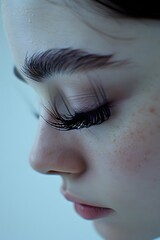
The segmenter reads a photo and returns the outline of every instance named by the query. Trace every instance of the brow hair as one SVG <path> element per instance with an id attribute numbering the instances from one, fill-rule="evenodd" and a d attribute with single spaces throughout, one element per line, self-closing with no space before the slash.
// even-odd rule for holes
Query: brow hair
<path id="1" fill-rule="evenodd" d="M 86 51 L 81 49 L 64 48 L 60 49 L 50 49 L 45 51 L 39 52 L 35 52 L 29 57 L 27 53 L 24 63 L 20 71 L 27 77 L 38 82 L 42 82 L 51 76 L 54 77 L 58 75 L 62 75 L 67 74 L 71 75 L 75 73 L 79 73 L 92 70 L 105 68 L 120 67 L 125 64 L 128 64 L 128 60 L 112 60 L 113 54 L 104 55 L 89 53 Z"/>

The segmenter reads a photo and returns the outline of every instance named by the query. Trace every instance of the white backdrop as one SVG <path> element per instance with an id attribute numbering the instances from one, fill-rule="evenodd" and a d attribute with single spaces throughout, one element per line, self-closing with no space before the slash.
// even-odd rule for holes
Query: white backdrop
<path id="1" fill-rule="evenodd" d="M 14 63 L 3 30 L 2 24 L 0 18 L 0 240 L 69 240 L 100 240 L 100 238 L 93 229 L 91 222 L 82 219 L 74 212 L 72 204 L 66 201 L 60 193 L 61 180 L 60 177 L 42 175 L 35 172 L 30 168 L 28 161 L 29 152 L 34 139 L 37 125 L 37 121 L 32 114 L 30 110 L 30 105 L 38 110 L 37 97 L 31 88 L 25 84 L 18 81 L 12 72 Z"/>

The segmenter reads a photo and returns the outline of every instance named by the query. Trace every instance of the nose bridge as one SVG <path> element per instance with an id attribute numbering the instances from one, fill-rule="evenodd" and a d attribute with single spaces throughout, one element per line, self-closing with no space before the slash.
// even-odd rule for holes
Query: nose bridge
<path id="1" fill-rule="evenodd" d="M 30 163 L 33 169 L 39 172 L 46 174 L 50 174 L 55 173 L 62 174 L 66 173 L 71 174 L 79 174 L 85 171 L 86 166 L 85 162 L 83 158 L 83 154 L 79 150 L 78 144 L 73 136 L 70 136 L 71 134 L 53 129 L 52 127 L 41 121 L 35 141 L 33 145 L 32 150 L 30 154 Z"/>

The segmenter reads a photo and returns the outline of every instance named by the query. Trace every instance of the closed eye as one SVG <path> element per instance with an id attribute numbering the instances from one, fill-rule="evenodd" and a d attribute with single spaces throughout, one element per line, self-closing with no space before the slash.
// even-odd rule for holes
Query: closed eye
<path id="1" fill-rule="evenodd" d="M 60 95 L 63 104 L 67 111 L 67 114 L 63 114 L 58 111 L 57 106 L 57 102 L 59 106 L 59 103 L 60 99 L 56 99 L 51 103 L 49 103 L 51 108 L 51 110 L 50 110 L 45 106 L 42 104 L 43 109 L 44 109 L 51 120 L 45 119 L 41 114 L 41 116 L 46 122 L 48 124 L 58 130 L 65 131 L 80 129 L 84 128 L 88 128 L 95 125 L 99 125 L 106 121 L 110 119 L 111 113 L 111 108 L 114 106 L 113 101 L 109 101 L 107 95 L 106 97 L 106 92 L 101 84 L 102 83 L 95 83 L 91 81 L 90 82 L 91 86 L 90 87 L 90 91 L 95 94 L 94 95 L 97 101 L 96 102 L 95 109 L 92 105 L 92 109 L 88 106 L 84 106 L 80 111 L 72 109 L 68 106 L 66 101 L 64 97 L 63 98 L 63 93 L 59 92 L 59 97 Z M 81 101 L 80 98 L 79 101 Z M 90 109 L 92 110 L 87 110 Z"/>
<path id="2" fill-rule="evenodd" d="M 108 120 L 110 120 L 109 119 L 111 115 L 111 107 L 113 107 L 114 106 L 110 103 L 106 102 L 106 103 L 99 107 L 91 111 L 78 113 L 79 112 L 75 112 L 74 114 L 69 113 L 68 115 L 62 115 L 56 110 L 54 110 L 50 111 L 49 109 L 44 106 L 43 106 L 45 110 L 50 116 L 50 117 L 55 120 L 52 121 L 46 120 L 41 114 L 41 116 L 48 124 L 58 130 L 65 131 L 73 130 L 77 129 L 88 128 L 95 125 L 99 125 Z"/>

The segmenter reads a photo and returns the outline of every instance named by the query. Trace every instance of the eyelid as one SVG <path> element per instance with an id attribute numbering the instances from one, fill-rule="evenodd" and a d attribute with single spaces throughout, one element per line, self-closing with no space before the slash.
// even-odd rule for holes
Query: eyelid
<path id="1" fill-rule="evenodd" d="M 113 104 L 115 103 L 106 101 L 103 105 L 98 105 L 100 106 L 92 110 L 85 112 L 84 111 L 80 112 L 74 112 L 73 114 L 69 112 L 69 114 L 65 115 L 63 114 L 61 115 L 56 108 L 56 106 L 54 106 L 55 108 L 50 110 L 45 106 L 42 103 L 42 106 L 46 113 L 51 117 L 48 118 L 52 120 L 45 119 L 42 114 L 41 116 L 46 123 L 57 130 L 61 131 L 78 130 L 84 128 L 88 128 L 92 126 L 101 124 L 105 121 L 109 120 L 109 119 L 111 115 L 110 109 L 115 105 Z"/>
<path id="2" fill-rule="evenodd" d="M 100 102 L 97 101 L 97 97 L 94 95 L 87 95 L 83 97 L 81 96 L 77 97 L 73 99 L 73 98 L 71 99 L 70 104 L 75 112 L 87 112 L 97 109 L 95 108 L 99 108 L 99 106 L 104 104 L 105 102 L 104 100 Z"/>

